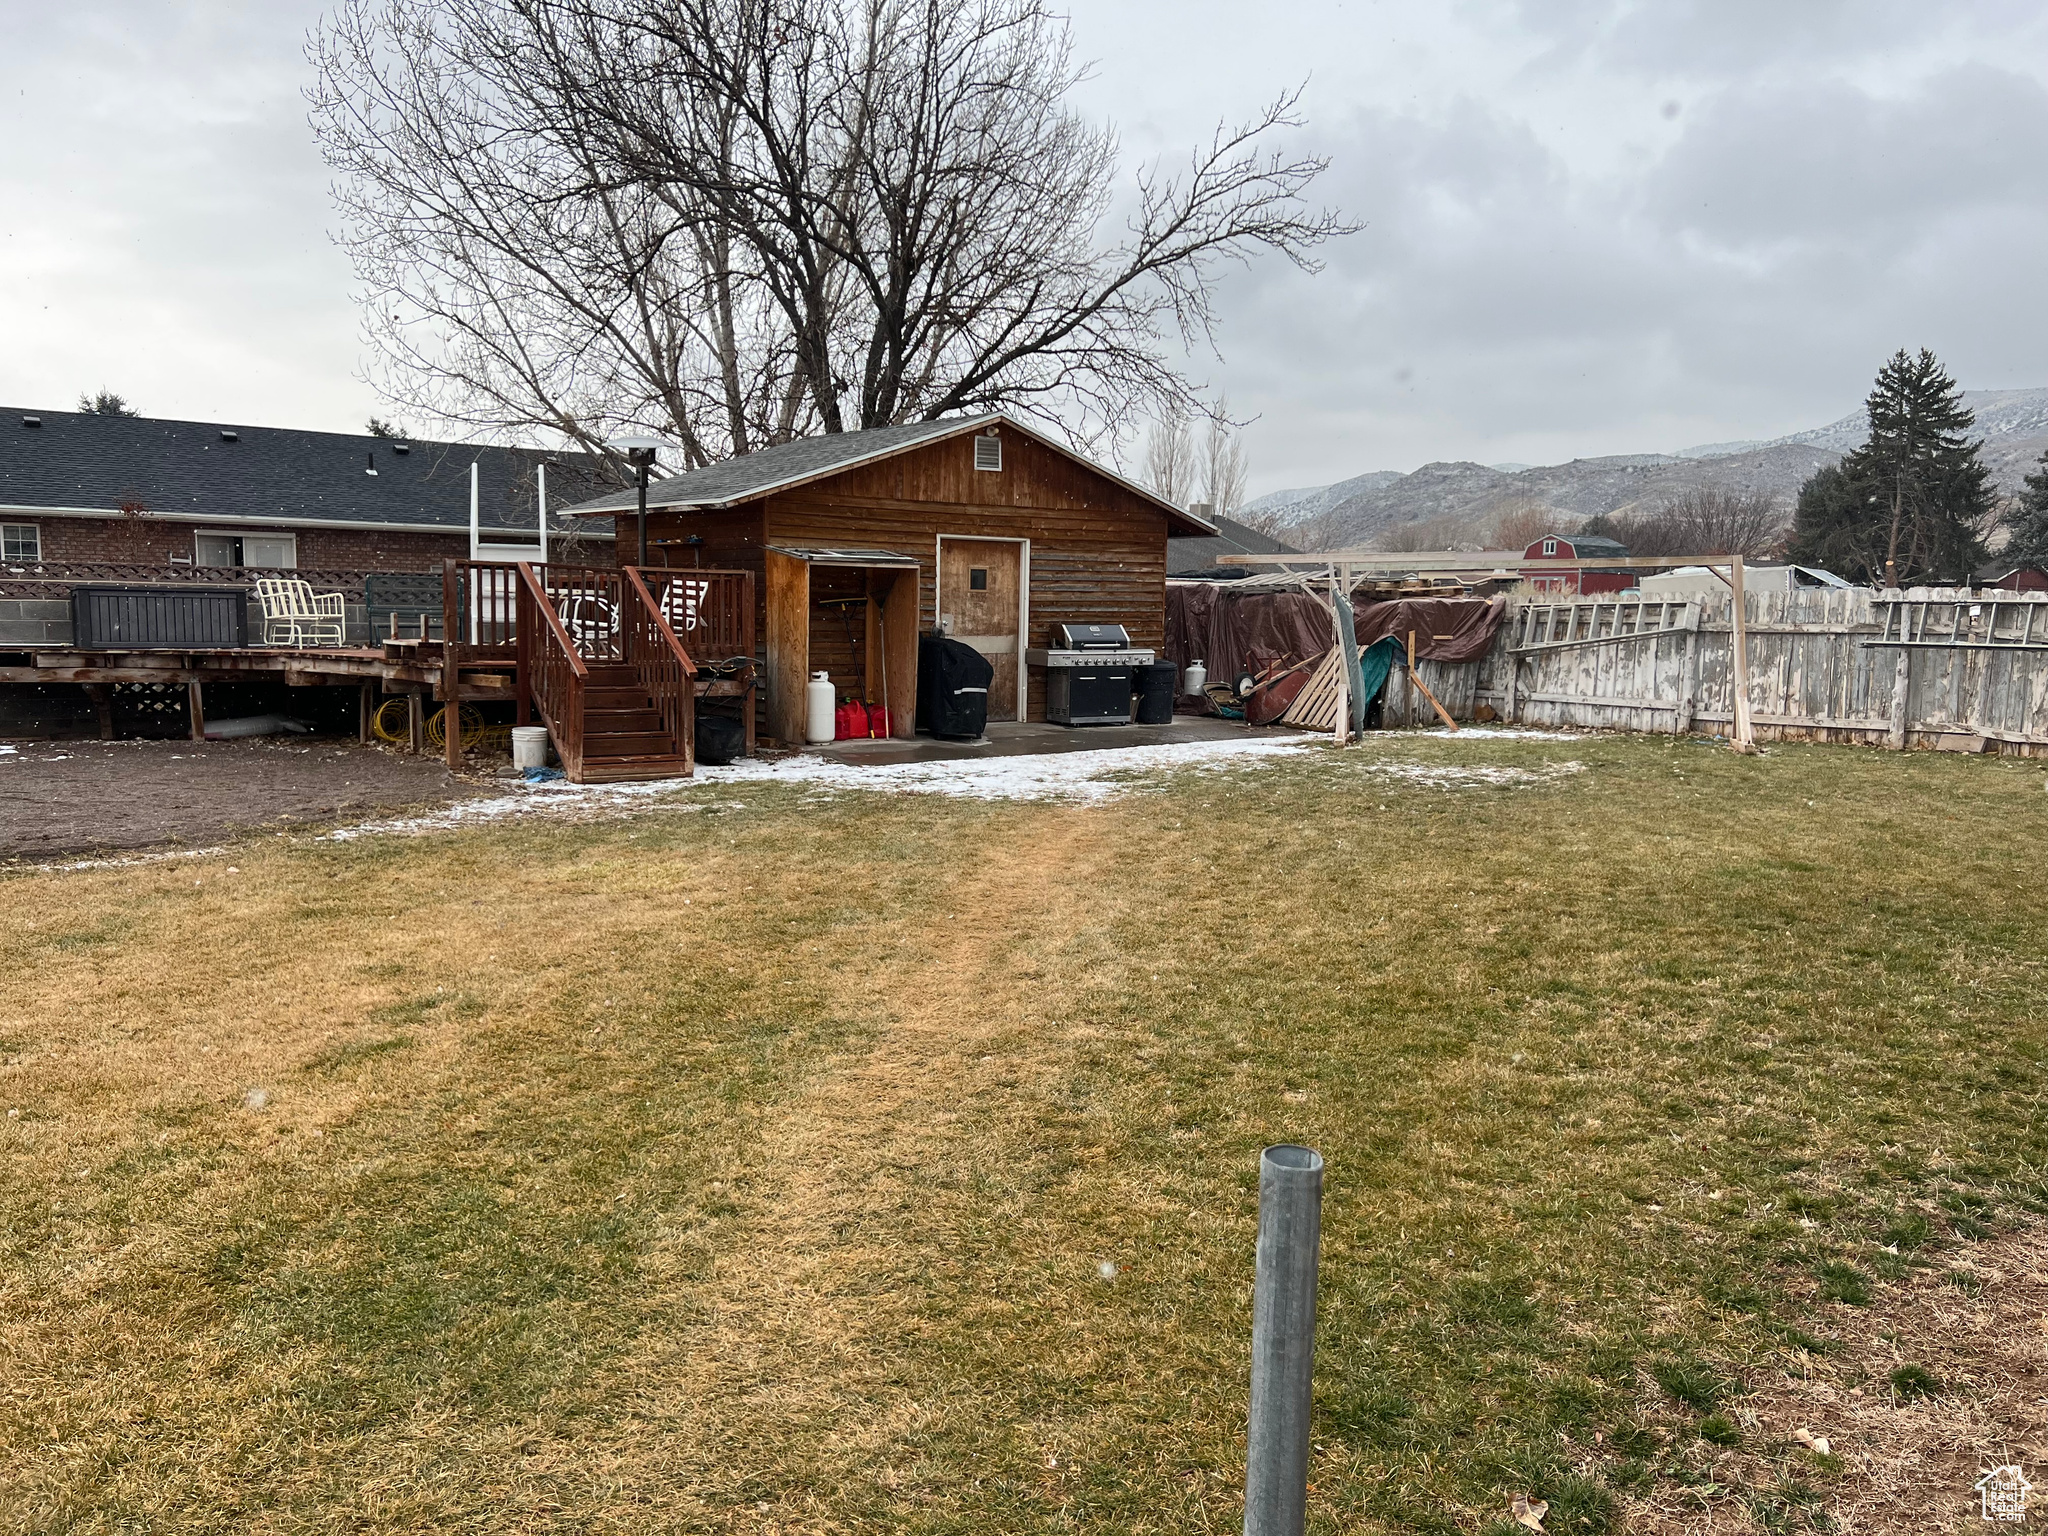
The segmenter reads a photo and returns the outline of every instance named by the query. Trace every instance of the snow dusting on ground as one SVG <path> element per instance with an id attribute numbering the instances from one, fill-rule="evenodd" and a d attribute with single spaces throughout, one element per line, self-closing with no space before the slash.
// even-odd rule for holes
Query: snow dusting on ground
<path id="1" fill-rule="evenodd" d="M 805 753 L 771 760 L 748 759 L 727 767 L 700 766 L 692 780 L 578 786 L 563 781 L 509 784 L 503 792 L 414 815 L 370 820 L 319 835 L 319 840 L 348 841 L 375 836 L 407 836 L 528 819 L 586 821 L 647 812 L 715 814 L 746 809 L 745 803 L 720 794 L 743 785 L 778 783 L 800 786 L 822 797 L 847 792 L 925 794 L 985 801 L 1049 801 L 1090 806 L 1159 785 L 1167 773 L 1255 769 L 1324 749 L 1327 737 L 1308 734 L 909 763 L 864 763 Z M 1373 749 L 1413 736 L 1468 740 L 1577 741 L 1575 734 L 1469 727 L 1454 734 L 1443 730 L 1377 733 L 1366 743 L 1330 760 L 1330 767 L 1371 779 L 1444 789 L 1530 786 L 1584 771 L 1585 764 L 1569 761 L 1529 767 L 1406 762 L 1386 759 Z M 59 870 L 101 869 L 173 858 L 207 857 L 225 849 L 179 849 L 39 866 Z"/>
<path id="2" fill-rule="evenodd" d="M 896 764 L 859 764 L 807 753 L 772 760 L 747 759 L 727 767 L 700 766 L 693 780 L 580 786 L 559 782 L 519 787 L 501 796 L 463 802 L 424 815 L 370 822 L 326 834 L 342 840 L 373 834 L 410 834 L 533 816 L 582 819 L 635 810 L 716 811 L 742 808 L 738 802 L 701 799 L 701 793 L 745 784 L 782 783 L 804 786 L 824 795 L 848 791 L 926 794 L 982 800 L 1052 800 L 1096 804 L 1141 787 L 1164 771 L 1189 768 L 1213 770 L 1255 766 L 1317 746 L 1321 737 L 1295 736 Z"/>

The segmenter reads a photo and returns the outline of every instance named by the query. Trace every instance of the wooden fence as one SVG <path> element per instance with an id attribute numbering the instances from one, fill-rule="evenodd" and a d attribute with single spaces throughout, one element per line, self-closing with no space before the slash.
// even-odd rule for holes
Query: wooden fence
<path id="1" fill-rule="evenodd" d="M 1817 589 L 1787 593 L 1750 593 L 1745 604 L 1749 708 L 1757 740 L 1812 740 L 2048 755 L 2048 596 L 1946 589 Z M 1688 601 L 1514 599 L 1492 650 L 1476 664 L 1421 663 L 1420 679 L 1462 721 L 1489 716 L 1530 726 L 1729 734 L 1733 723 L 1733 608 L 1724 591 Z M 1426 725 L 1434 713 L 1396 668 L 1382 713 L 1388 725 Z"/>

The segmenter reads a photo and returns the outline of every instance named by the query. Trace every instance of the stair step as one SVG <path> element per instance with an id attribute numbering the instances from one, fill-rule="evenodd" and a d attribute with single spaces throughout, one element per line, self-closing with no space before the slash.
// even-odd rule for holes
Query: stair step
<path id="1" fill-rule="evenodd" d="M 636 682 L 629 686 L 587 686 L 584 695 L 586 711 L 592 712 L 619 709 L 641 709 L 649 706 L 648 694 Z"/>
<path id="2" fill-rule="evenodd" d="M 689 777 L 691 768 L 683 758 L 673 756 L 612 759 L 596 759 L 586 756 L 579 779 L 583 783 L 624 782 Z"/>
<path id="3" fill-rule="evenodd" d="M 631 687 L 637 689 L 641 687 L 638 670 L 629 665 L 616 663 L 589 663 L 585 689 L 600 688 Z"/>
<path id="4" fill-rule="evenodd" d="M 660 713 L 647 705 L 644 697 L 638 707 L 626 708 L 586 709 L 585 714 L 585 734 L 623 732 L 657 732 L 664 729 Z"/>
<path id="5" fill-rule="evenodd" d="M 672 739 L 665 731 L 634 732 L 598 732 L 586 728 L 584 739 L 584 756 L 587 761 L 598 758 L 674 756 Z"/>

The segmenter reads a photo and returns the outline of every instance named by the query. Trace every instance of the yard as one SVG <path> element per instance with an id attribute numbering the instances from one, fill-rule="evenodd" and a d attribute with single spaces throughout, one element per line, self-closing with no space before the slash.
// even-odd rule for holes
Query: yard
<path id="1" fill-rule="evenodd" d="M 1548 1500 L 1548 1532 L 1856 1529 L 1919 1533 L 1977 1526 L 1973 1480 L 1993 1462 L 2048 1460 L 2043 1344 L 2048 944 L 2048 777 L 2038 762 L 1788 746 L 1748 761 L 1699 740 L 1466 736 L 1185 771 L 1106 803 L 989 802 L 763 782 L 700 785 L 618 816 L 335 840 L 265 837 L 198 858 L 8 878 L 0 1087 L 0 1530 L 53 1531 L 1226 1532 L 1239 1522 L 1257 1152 L 1268 1141 L 1305 1140 L 1328 1158 L 1311 1527 L 1319 1531 L 1504 1532 L 1516 1493 Z"/>

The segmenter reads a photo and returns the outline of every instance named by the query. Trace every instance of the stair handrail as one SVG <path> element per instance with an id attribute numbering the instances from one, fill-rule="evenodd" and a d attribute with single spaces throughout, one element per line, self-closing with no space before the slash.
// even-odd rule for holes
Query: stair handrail
<path id="1" fill-rule="evenodd" d="M 529 562 L 518 562 L 517 567 L 521 580 L 558 647 L 565 655 L 575 676 L 580 680 L 588 678 L 589 669 Z"/>
<path id="2" fill-rule="evenodd" d="M 627 656 L 656 710 L 677 755 L 694 767 L 694 727 L 697 668 L 655 600 L 636 566 L 622 567 L 621 635 L 625 639 Z"/>
<path id="3" fill-rule="evenodd" d="M 518 670 L 517 684 L 522 702 L 529 697 L 538 705 L 569 779 L 581 783 L 584 748 L 585 689 L 591 671 L 529 562 L 516 562 L 520 618 L 530 609 L 536 621 L 517 625 Z"/>
<path id="4" fill-rule="evenodd" d="M 695 679 L 698 670 L 645 583 L 638 567 L 628 566 L 623 568 L 623 575 L 656 625 L 659 633 L 680 663 L 686 677 Z"/>

